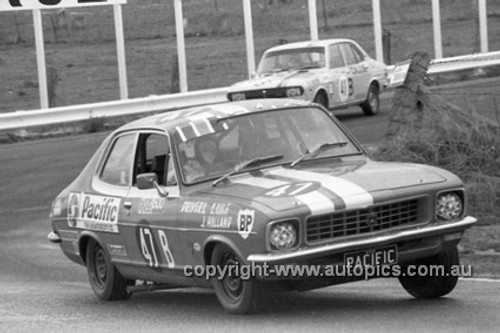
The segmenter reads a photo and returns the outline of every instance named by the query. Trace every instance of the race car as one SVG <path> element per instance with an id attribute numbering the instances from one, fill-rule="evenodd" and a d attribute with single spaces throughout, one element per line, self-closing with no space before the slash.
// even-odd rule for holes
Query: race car
<path id="1" fill-rule="evenodd" d="M 263 55 L 254 78 L 237 83 L 230 87 L 227 97 L 230 101 L 234 101 L 259 98 L 296 98 L 318 103 L 329 109 L 340 109 L 358 104 L 366 115 L 374 115 L 378 113 L 380 107 L 379 96 L 387 84 L 388 71 L 384 64 L 373 59 L 354 41 L 347 39 L 329 39 L 329 40 L 301 42 L 277 46 L 267 50 Z"/>
<path id="2" fill-rule="evenodd" d="M 366 269 L 388 268 L 393 276 L 397 267 L 442 265 L 444 273 L 438 276 L 398 276 L 404 288 L 417 298 L 433 298 L 445 295 L 454 289 L 458 277 L 448 273 L 459 261 L 457 245 L 466 229 L 474 224 L 476 219 L 466 214 L 467 198 L 462 181 L 450 172 L 431 166 L 403 163 L 374 162 L 368 157 L 361 146 L 335 117 L 318 104 L 292 99 L 262 99 L 211 105 L 164 113 L 140 119 L 120 127 L 108 136 L 77 178 L 52 201 L 50 217 L 52 229 L 47 238 L 57 244 L 71 261 L 86 266 L 91 287 L 99 298 L 105 300 L 126 299 L 132 292 L 195 286 L 213 288 L 222 307 L 230 313 L 247 313 L 258 309 L 258 303 L 275 290 L 307 290 L 381 275 L 366 273 Z M 277 270 L 305 266 L 321 271 L 282 274 Z M 324 271 L 346 266 L 349 272 L 336 276 Z M 365 271 L 362 277 L 355 269 Z M 247 275 L 249 266 L 254 272 Z"/>

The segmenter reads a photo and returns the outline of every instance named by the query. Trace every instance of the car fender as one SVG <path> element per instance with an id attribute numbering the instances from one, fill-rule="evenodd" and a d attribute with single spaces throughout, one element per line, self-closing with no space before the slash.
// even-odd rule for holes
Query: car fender
<path id="1" fill-rule="evenodd" d="M 243 264 L 247 264 L 246 256 L 244 257 L 238 247 L 231 239 L 226 236 L 218 234 L 220 235 L 212 235 L 206 239 L 203 245 L 203 256 L 205 265 L 210 264 L 211 254 L 216 244 L 220 243 L 224 244 L 233 250 L 235 254 L 243 260 Z"/>
<path id="2" fill-rule="evenodd" d="M 83 262 L 85 266 L 86 264 L 86 247 L 88 243 L 89 240 L 92 239 L 96 240 L 103 248 L 106 252 L 108 251 L 104 242 L 103 241 L 101 236 L 97 233 L 92 231 L 87 230 L 83 230 L 85 231 L 82 231 L 78 239 L 78 245 L 79 255 Z"/>

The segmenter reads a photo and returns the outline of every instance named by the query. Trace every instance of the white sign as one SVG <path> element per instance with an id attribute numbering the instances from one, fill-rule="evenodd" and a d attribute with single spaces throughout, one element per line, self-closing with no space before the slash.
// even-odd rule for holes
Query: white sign
<path id="1" fill-rule="evenodd" d="M 76 7 L 83 7 L 103 5 L 126 4 L 127 0 L 0 0 L 0 11 L 17 11 L 22 10 L 45 9 L 63 8 Z"/>
<path id="2" fill-rule="evenodd" d="M 389 73 L 389 87 L 395 87 L 403 85 L 410 66 L 410 60 L 396 64 L 392 72 Z"/>

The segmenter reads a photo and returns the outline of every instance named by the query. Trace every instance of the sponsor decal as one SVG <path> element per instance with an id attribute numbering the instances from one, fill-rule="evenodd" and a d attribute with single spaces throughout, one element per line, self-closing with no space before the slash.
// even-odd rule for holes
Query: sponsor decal
<path id="1" fill-rule="evenodd" d="M 165 204 L 165 199 L 163 198 L 141 198 L 138 207 L 138 214 L 157 214 L 162 212 Z"/>
<path id="2" fill-rule="evenodd" d="M 201 228 L 208 229 L 229 229 L 232 223 L 233 217 L 229 215 L 231 204 L 227 203 L 214 202 L 210 206 L 207 216 L 204 216 L 201 224 Z"/>
<path id="3" fill-rule="evenodd" d="M 238 223 L 238 232 L 242 237 L 243 239 L 247 239 L 251 232 L 254 224 L 255 214 L 255 210 L 246 209 L 244 210 L 239 210 L 237 217 Z"/>
<path id="4" fill-rule="evenodd" d="M 119 245 L 107 244 L 108 253 L 113 257 L 127 257 L 128 255 L 125 247 L 121 245 Z"/>
<path id="5" fill-rule="evenodd" d="M 119 198 L 88 194 L 81 192 L 83 193 L 70 193 L 68 204 L 68 214 L 67 219 L 69 227 L 76 228 L 117 233 L 119 232 L 118 227 L 118 218 L 121 199 Z"/>

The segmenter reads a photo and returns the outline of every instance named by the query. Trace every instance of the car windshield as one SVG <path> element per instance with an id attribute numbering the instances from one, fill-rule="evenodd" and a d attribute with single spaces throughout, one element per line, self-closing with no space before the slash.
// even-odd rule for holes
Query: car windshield
<path id="1" fill-rule="evenodd" d="M 265 53 L 258 67 L 258 74 L 263 75 L 282 71 L 319 68 L 325 67 L 325 52 L 323 47 L 310 47 L 306 48 L 291 49 L 269 52 Z"/>
<path id="2" fill-rule="evenodd" d="M 185 184 L 192 184 L 204 181 L 222 178 L 227 179 L 227 174 L 231 175 L 252 170 L 261 169 L 277 165 L 286 165 L 297 168 L 296 164 L 301 164 L 314 159 L 329 157 L 337 157 L 362 153 L 359 149 L 325 111 L 315 107 L 303 107 L 266 111 L 220 119 L 216 130 L 205 135 L 193 132 L 192 137 L 184 137 L 175 145 L 182 178 Z M 328 149 L 317 149 L 326 146 L 332 146 Z M 249 160 L 258 162 L 248 164 Z"/>

